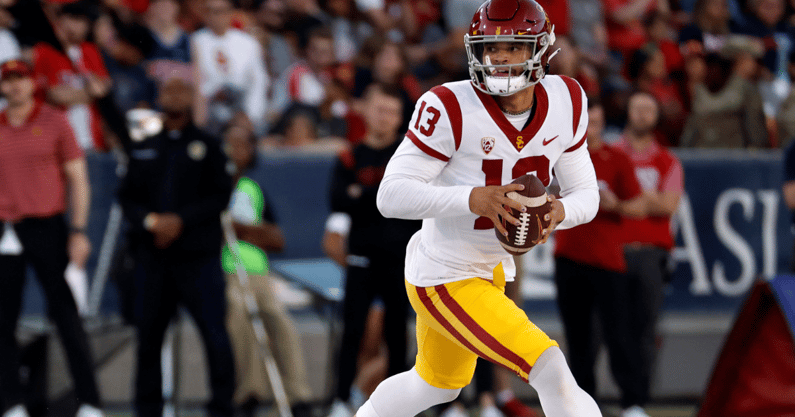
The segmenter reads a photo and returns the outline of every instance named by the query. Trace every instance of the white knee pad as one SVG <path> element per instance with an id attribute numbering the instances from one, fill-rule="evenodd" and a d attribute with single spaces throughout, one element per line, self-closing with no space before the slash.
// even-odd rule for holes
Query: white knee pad
<path id="1" fill-rule="evenodd" d="M 412 417 L 435 405 L 453 401 L 460 393 L 462 389 L 444 389 L 431 386 L 420 377 L 413 367 L 411 370 L 395 375 L 381 382 L 369 399 L 356 413 L 356 417 Z"/>
<path id="2" fill-rule="evenodd" d="M 538 393 L 540 402 L 545 415 L 549 417 L 601 417 L 601 413 L 594 399 L 578 386 L 568 366 L 564 355 L 558 347 L 554 346 L 544 351 L 535 364 L 528 377 L 530 384 Z"/>

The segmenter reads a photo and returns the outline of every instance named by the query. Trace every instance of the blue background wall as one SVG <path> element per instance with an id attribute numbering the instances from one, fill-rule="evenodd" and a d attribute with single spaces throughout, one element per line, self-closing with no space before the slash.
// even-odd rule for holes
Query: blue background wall
<path id="1" fill-rule="evenodd" d="M 708 310 L 733 311 L 737 309 L 755 278 L 787 271 L 793 245 L 789 214 L 780 195 L 782 176 L 781 151 L 677 151 L 685 168 L 686 195 L 674 222 L 678 245 L 674 252 L 675 268 L 672 282 L 668 289 L 666 309 L 682 311 Z M 301 258 L 322 256 L 320 241 L 328 211 L 328 189 L 335 158 L 326 156 L 286 155 L 261 157 L 251 176 L 260 181 L 269 197 L 286 238 L 286 251 L 273 258 Z M 89 262 L 89 277 L 93 275 L 117 182 L 116 163 L 111 155 L 89 155 L 89 172 L 93 189 L 90 235 L 95 250 Z M 541 267 L 533 272 L 533 265 L 548 264 L 551 254 L 548 248 L 541 248 L 541 254 L 526 255 L 530 272 L 542 279 L 550 279 L 550 269 Z M 36 284 L 28 284 L 24 313 L 42 313 L 44 302 Z M 106 290 L 102 306 L 104 312 L 117 311 L 118 303 L 113 282 Z M 537 310 L 555 311 L 552 297 L 528 301 L 527 307 Z"/>

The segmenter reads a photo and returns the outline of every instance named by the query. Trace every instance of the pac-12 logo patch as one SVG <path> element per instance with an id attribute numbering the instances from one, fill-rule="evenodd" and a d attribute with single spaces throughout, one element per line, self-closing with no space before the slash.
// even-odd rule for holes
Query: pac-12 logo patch
<path id="1" fill-rule="evenodd" d="M 493 149 L 495 145 L 495 139 L 491 137 L 483 137 L 481 140 L 482 150 L 483 148 L 484 153 L 488 155 Z"/>

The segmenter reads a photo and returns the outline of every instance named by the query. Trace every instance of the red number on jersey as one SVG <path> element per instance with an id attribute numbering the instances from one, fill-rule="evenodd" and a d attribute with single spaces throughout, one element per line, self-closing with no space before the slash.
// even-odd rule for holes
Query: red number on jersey
<path id="1" fill-rule="evenodd" d="M 550 181 L 549 172 L 549 161 L 546 156 L 540 155 L 538 156 L 531 156 L 519 159 L 512 169 L 511 178 L 514 179 L 534 171 L 543 184 L 548 185 Z M 482 160 L 482 170 L 485 175 L 485 186 L 497 185 L 501 185 L 503 160 Z M 486 230 L 494 227 L 493 222 L 487 217 L 481 216 L 476 219 L 474 225 L 474 229 L 479 230 Z"/>
<path id="2" fill-rule="evenodd" d="M 441 114 L 439 110 L 431 106 L 427 107 L 427 112 L 431 114 L 431 117 L 427 121 L 428 126 L 420 126 L 420 121 L 423 115 L 423 111 L 425 110 L 426 103 L 427 102 L 423 101 L 420 106 L 414 128 L 426 136 L 430 136 L 433 132 L 435 130 L 435 126 L 439 119 Z"/>

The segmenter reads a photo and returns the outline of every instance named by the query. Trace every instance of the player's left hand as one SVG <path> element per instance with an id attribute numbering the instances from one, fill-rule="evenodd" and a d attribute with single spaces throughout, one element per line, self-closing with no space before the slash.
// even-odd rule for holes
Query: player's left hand
<path id="1" fill-rule="evenodd" d="M 561 222 L 565 219 L 565 210 L 563 204 L 553 195 L 548 195 L 547 199 L 551 204 L 551 211 L 545 215 L 545 220 L 549 220 L 550 222 L 549 226 L 542 231 L 542 238 L 539 244 L 546 243 L 552 232 L 557 226 Z"/>

